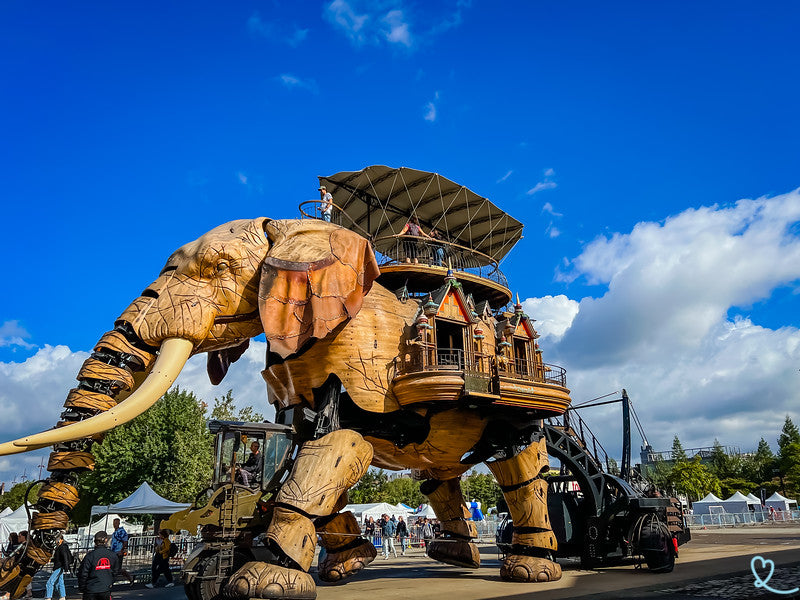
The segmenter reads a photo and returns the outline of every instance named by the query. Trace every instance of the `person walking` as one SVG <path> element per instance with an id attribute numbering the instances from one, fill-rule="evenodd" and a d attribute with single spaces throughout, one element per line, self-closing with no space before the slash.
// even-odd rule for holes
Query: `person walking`
<path id="1" fill-rule="evenodd" d="M 110 594 L 115 575 L 119 573 L 120 564 L 118 556 L 107 547 L 108 536 L 105 531 L 100 531 L 95 534 L 94 539 L 95 548 L 83 558 L 78 571 L 78 587 L 83 595 L 83 600 L 110 600 Z"/>
<path id="2" fill-rule="evenodd" d="M 382 539 L 382 546 L 384 559 L 388 559 L 390 548 L 396 559 L 397 557 L 397 553 L 394 544 L 394 537 L 396 533 L 394 522 L 390 520 L 388 515 L 385 513 L 382 517 L 381 527 Z"/>
<path id="3" fill-rule="evenodd" d="M 129 535 L 121 524 L 119 517 L 113 520 L 114 531 L 111 537 L 111 541 L 110 545 L 111 551 L 116 553 L 120 562 L 120 574 L 128 579 L 129 583 L 133 586 L 134 578 L 129 572 L 123 568 L 124 558 L 128 552 Z"/>
<path id="4" fill-rule="evenodd" d="M 162 528 L 159 532 L 152 563 L 152 579 L 151 583 L 146 584 L 146 587 L 152 589 L 156 584 L 162 573 L 167 581 L 165 588 L 173 587 L 174 585 L 169 563 L 171 542 L 167 531 Z"/>
<path id="5" fill-rule="evenodd" d="M 331 222 L 333 205 L 332 200 L 332 195 L 327 191 L 326 186 L 323 185 L 317 189 L 320 193 L 320 197 L 322 204 L 320 209 L 322 221 Z"/>
<path id="6" fill-rule="evenodd" d="M 169 563 L 171 543 L 167 531 L 162 528 L 159 532 L 153 559 L 152 568 L 152 582 L 145 585 L 152 590 L 157 582 L 161 574 L 164 574 L 167 581 L 165 587 L 169 588 L 174 586 Z"/>
<path id="7" fill-rule="evenodd" d="M 375 543 L 376 525 L 373 517 L 369 517 L 365 525 L 365 536 L 374 544 Z"/>
<path id="8" fill-rule="evenodd" d="M 434 534 L 432 525 L 429 519 L 425 518 L 422 527 L 422 532 L 421 530 L 424 545 L 427 552 L 427 550 L 429 543 L 433 538 Z"/>
<path id="9" fill-rule="evenodd" d="M 401 555 L 405 557 L 406 550 L 407 538 L 409 537 L 409 533 L 407 525 L 404 520 L 403 516 L 399 516 L 397 521 L 396 528 L 397 536 L 400 542 L 401 548 Z"/>
<path id="10" fill-rule="evenodd" d="M 53 565 L 53 570 L 46 583 L 46 592 L 45 599 L 51 600 L 55 588 L 59 593 L 58 600 L 65 600 L 66 592 L 64 581 L 64 575 L 70 568 L 72 561 L 72 555 L 67 544 L 64 540 L 62 534 L 58 534 L 57 543 L 52 559 Z"/>

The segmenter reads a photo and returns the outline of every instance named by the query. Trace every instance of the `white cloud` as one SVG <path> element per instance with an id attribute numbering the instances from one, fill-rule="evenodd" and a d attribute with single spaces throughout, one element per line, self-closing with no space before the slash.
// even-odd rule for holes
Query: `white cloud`
<path id="1" fill-rule="evenodd" d="M 425 105 L 425 109 L 424 120 L 431 122 L 435 122 L 437 118 L 437 105 L 436 103 L 439 99 L 439 94 L 438 90 L 435 94 L 433 101 L 429 102 Z"/>
<path id="2" fill-rule="evenodd" d="M 561 231 L 551 222 L 546 230 L 547 235 L 552 239 L 556 238 L 561 235 Z"/>
<path id="3" fill-rule="evenodd" d="M 500 183 L 505 181 L 512 175 L 513 171 L 514 170 L 508 170 L 505 175 L 504 175 L 496 181 L 496 183 Z"/>
<path id="4" fill-rule="evenodd" d="M 546 202 L 543 206 L 542 208 L 542 212 L 545 212 L 550 214 L 555 217 L 561 217 L 564 215 L 561 213 L 559 213 L 554 210 L 553 206 L 550 202 Z"/>
<path id="5" fill-rule="evenodd" d="M 470 2 L 459 0 L 455 2 L 411 4 L 400 0 L 333 0 L 324 8 L 323 15 L 334 27 L 345 35 L 354 46 L 379 45 L 385 43 L 392 47 L 412 50 L 417 46 L 419 41 L 427 41 L 461 24 L 464 10 L 469 7 Z M 415 28 L 414 23 L 422 24 Z"/>
<path id="6" fill-rule="evenodd" d="M 368 40 L 369 33 L 365 26 L 370 19 L 370 14 L 358 14 L 351 4 L 345 0 L 333 0 L 325 9 L 324 13 L 327 18 L 342 31 L 354 44 L 359 45 L 366 43 Z"/>
<path id="7" fill-rule="evenodd" d="M 557 187 L 557 184 L 554 182 L 547 181 L 538 182 L 538 183 L 526 192 L 528 195 L 532 195 L 544 190 L 553 189 Z"/>
<path id="8" fill-rule="evenodd" d="M 739 201 L 734 206 L 688 209 L 659 223 L 638 223 L 630 233 L 597 238 L 574 260 L 567 279 L 585 278 L 589 284 L 606 286 L 607 290 L 600 298 L 583 298 L 576 307 L 574 299 L 532 298 L 523 303 L 531 316 L 541 320 L 545 361 L 559 362 L 568 369 L 568 381 L 577 402 L 623 387 L 628 388 L 656 448 L 667 449 L 676 433 L 687 446 L 710 445 L 716 436 L 721 442 L 752 450 L 762 434 L 773 444 L 786 413 L 797 415 L 800 354 L 800 330 L 791 326 L 768 329 L 743 316 L 729 316 L 758 301 L 768 300 L 776 288 L 796 285 L 800 277 L 800 239 L 796 230 L 800 215 L 800 195 L 797 191 L 775 197 Z M 619 412 L 598 410 L 586 416 L 612 430 L 619 421 Z"/>
<path id="9" fill-rule="evenodd" d="M 544 190 L 555 189 L 558 185 L 550 179 L 556 174 L 553 168 L 548 168 L 543 171 L 544 179 L 536 184 L 536 185 L 527 191 L 527 195 L 532 195 Z M 546 212 L 548 205 L 552 211 L 552 207 L 548 202 L 543 208 Z M 555 213 L 551 213 L 557 216 L 562 216 Z"/>
<path id="10" fill-rule="evenodd" d="M 315 94 L 318 94 L 318 85 L 314 79 L 303 79 L 291 74 L 285 73 L 287 74 L 281 74 L 278 78 L 287 89 L 297 89 L 309 91 Z"/>
<path id="11" fill-rule="evenodd" d="M 535 326 L 543 341 L 552 340 L 559 340 L 572 323 L 579 310 L 579 303 L 562 294 L 555 296 L 548 295 L 540 298 L 530 298 L 522 301 L 523 309 L 527 314 L 536 319 Z"/>
<path id="12" fill-rule="evenodd" d="M 238 172 L 238 178 L 240 182 L 244 185 L 247 185 L 248 181 L 248 179 L 247 175 L 242 172 Z"/>
<path id="13" fill-rule="evenodd" d="M 385 35 L 388 42 L 392 43 L 401 44 L 409 48 L 412 44 L 411 35 L 409 29 L 409 24 L 404 21 L 403 11 L 399 10 L 390 10 L 382 20 L 388 28 L 388 30 Z"/>
<path id="14" fill-rule="evenodd" d="M 15 346 L 30 349 L 34 347 L 34 345 L 26 341 L 26 338 L 31 338 L 30 334 L 25 328 L 21 326 L 18 320 L 10 320 L 3 322 L 0 326 L 0 347 L 13 347 Z"/>

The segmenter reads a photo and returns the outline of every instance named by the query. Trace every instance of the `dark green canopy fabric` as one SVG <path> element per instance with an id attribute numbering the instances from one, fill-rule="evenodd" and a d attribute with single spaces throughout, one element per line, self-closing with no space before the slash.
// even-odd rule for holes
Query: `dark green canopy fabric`
<path id="1" fill-rule="evenodd" d="M 435 173 L 402 167 L 398 169 L 375 164 L 358 171 L 342 172 L 326 177 L 320 175 L 319 180 L 332 195 L 334 204 L 342 209 L 346 216 L 341 222 L 343 226 L 351 228 L 374 239 L 394 235 L 400 232 L 411 215 L 416 216 L 426 232 L 435 228 L 452 242 L 478 251 L 499 262 L 522 236 L 523 225 L 487 199 L 476 194 L 467 188 Z"/>

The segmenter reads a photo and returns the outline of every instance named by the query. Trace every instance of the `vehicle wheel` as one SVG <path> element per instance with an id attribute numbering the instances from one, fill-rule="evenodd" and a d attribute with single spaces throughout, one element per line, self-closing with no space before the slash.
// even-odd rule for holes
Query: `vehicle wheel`
<path id="1" fill-rule="evenodd" d="M 227 582 L 228 578 L 250 559 L 242 552 L 236 552 L 234 555 L 233 570 L 229 575 L 220 581 L 216 577 L 218 570 L 218 554 L 213 554 L 201 559 L 197 565 L 197 577 L 193 585 L 196 590 L 196 596 L 193 598 L 187 590 L 187 597 L 191 600 L 221 600 L 221 595 L 222 589 Z"/>

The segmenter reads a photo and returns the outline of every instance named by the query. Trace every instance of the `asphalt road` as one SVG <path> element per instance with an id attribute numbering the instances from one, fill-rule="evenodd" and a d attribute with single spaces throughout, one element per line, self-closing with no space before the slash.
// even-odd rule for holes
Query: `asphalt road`
<path id="1" fill-rule="evenodd" d="M 570 598 L 600 599 L 633 598 L 668 600 L 735 600 L 755 598 L 800 598 L 800 594 L 779 595 L 754 587 L 755 578 L 750 570 L 751 559 L 756 555 L 774 561 L 774 572 L 767 584 L 778 590 L 789 590 L 800 586 L 800 528 L 765 528 L 693 531 L 693 540 L 682 548 L 673 573 L 654 574 L 630 564 L 590 571 L 581 570 L 575 561 L 563 561 L 564 576 L 557 582 L 541 584 L 521 584 L 504 582 L 499 579 L 499 557 L 494 546 L 487 544 L 481 546 L 482 565 L 477 571 L 452 567 L 430 560 L 419 550 L 411 551 L 408 556 L 383 560 L 380 555 L 366 571 L 344 585 L 319 585 L 318 600 L 480 600 L 498 598 L 544 600 Z M 182 587 L 147 589 L 137 584 L 115 586 L 112 596 L 116 600 L 184 600 Z"/>

